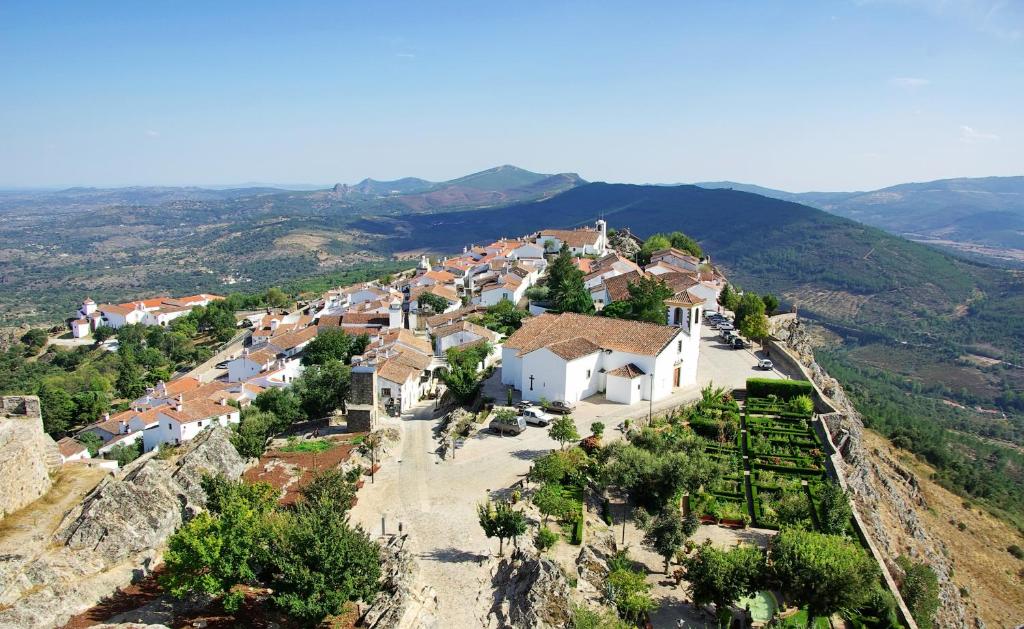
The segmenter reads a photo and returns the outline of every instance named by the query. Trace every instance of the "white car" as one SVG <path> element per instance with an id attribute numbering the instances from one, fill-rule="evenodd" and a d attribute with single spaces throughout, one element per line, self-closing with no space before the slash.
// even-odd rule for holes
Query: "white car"
<path id="1" fill-rule="evenodd" d="M 759 369 L 766 370 L 772 370 L 774 367 L 773 362 L 769 359 L 760 359 L 757 365 Z"/>
<path id="2" fill-rule="evenodd" d="M 553 416 L 544 412 L 538 408 L 534 407 L 522 409 L 520 416 L 529 425 L 544 427 L 549 425 L 554 420 Z"/>

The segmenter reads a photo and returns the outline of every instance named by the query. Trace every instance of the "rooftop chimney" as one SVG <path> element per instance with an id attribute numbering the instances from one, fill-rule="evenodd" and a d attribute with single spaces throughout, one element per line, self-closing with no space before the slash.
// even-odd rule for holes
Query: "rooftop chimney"
<path id="1" fill-rule="evenodd" d="M 176 405 L 175 407 L 177 412 L 181 412 L 183 409 L 183 395 L 179 393 L 176 399 Z"/>

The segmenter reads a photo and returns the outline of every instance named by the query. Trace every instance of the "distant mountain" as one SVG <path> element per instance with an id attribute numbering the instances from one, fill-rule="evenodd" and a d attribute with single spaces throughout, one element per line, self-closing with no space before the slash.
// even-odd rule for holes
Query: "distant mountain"
<path id="1" fill-rule="evenodd" d="M 802 203 L 918 240 L 929 241 L 977 256 L 981 251 L 989 258 L 996 256 L 1024 259 L 1024 177 L 952 178 L 922 183 L 907 183 L 867 192 L 816 192 L 794 193 L 733 182 L 703 182 L 696 185 L 707 188 L 729 188 L 757 193 L 769 197 Z M 1022 250 L 1016 253 L 1004 250 Z"/>
<path id="2" fill-rule="evenodd" d="M 386 196 L 419 192 L 429 189 L 437 184 L 426 180 L 413 177 L 407 177 L 401 179 L 389 181 L 379 181 L 368 178 L 349 188 L 354 193 L 370 196 Z"/>
<path id="3" fill-rule="evenodd" d="M 84 210 L 102 207 L 122 205 L 137 206 L 150 206 L 176 202 L 218 202 L 247 197 L 257 197 L 285 193 L 284 189 L 264 187 L 250 187 L 218 189 L 194 187 L 134 186 L 119 188 L 74 187 L 62 190 L 35 191 L 31 190 L 0 192 L 0 212 L 15 211 L 26 214 L 56 206 Z"/>

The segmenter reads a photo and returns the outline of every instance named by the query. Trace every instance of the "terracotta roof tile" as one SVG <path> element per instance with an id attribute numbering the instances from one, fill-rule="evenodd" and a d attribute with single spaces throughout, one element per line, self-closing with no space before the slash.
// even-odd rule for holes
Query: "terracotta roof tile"
<path id="1" fill-rule="evenodd" d="M 505 341 L 504 346 L 513 349 L 517 349 L 521 355 L 565 341 L 581 338 L 600 348 L 651 356 L 657 355 L 681 331 L 677 328 L 649 323 L 569 313 L 563 313 L 558 315 L 546 314 L 526 320 L 523 326 Z"/>
<path id="2" fill-rule="evenodd" d="M 643 375 L 646 373 L 639 367 L 632 363 L 627 363 L 627 364 L 607 372 L 607 376 L 622 377 L 632 379 Z"/>

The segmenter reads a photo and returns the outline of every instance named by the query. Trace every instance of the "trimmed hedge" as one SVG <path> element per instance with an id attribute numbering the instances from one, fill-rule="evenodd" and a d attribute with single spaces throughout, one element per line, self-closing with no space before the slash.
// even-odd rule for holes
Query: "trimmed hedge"
<path id="1" fill-rule="evenodd" d="M 800 395 L 813 396 L 813 386 L 809 381 L 801 380 L 788 380 L 761 378 L 750 378 L 746 380 L 747 397 L 765 398 L 773 394 L 784 401 Z"/>
<path id="2" fill-rule="evenodd" d="M 584 522 L 582 518 L 575 520 L 572 532 L 570 543 L 574 545 L 581 545 L 583 541 L 584 531 Z"/>

